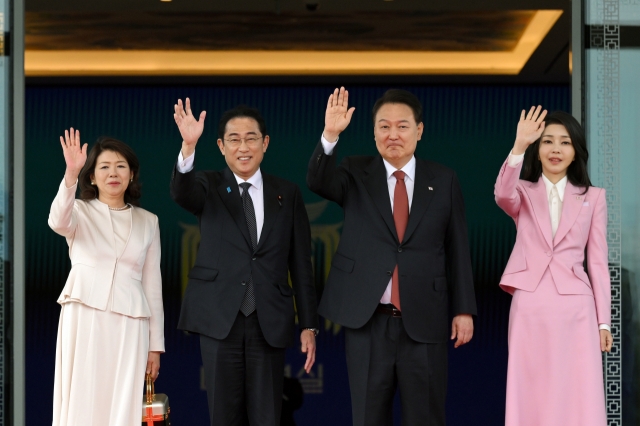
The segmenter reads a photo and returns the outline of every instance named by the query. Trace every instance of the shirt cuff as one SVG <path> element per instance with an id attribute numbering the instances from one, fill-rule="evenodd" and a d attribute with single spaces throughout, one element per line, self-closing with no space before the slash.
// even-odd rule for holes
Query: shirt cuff
<path id="1" fill-rule="evenodd" d="M 181 173 L 187 173 L 193 170 L 195 154 L 195 152 L 190 156 L 185 159 L 184 159 L 181 150 L 178 157 L 177 170 Z"/>
<path id="2" fill-rule="evenodd" d="M 334 149 L 337 142 L 338 142 L 339 138 L 334 142 L 329 142 L 322 134 L 321 139 L 321 143 L 322 143 L 325 155 L 331 155 Z"/>
<path id="3" fill-rule="evenodd" d="M 602 330 L 606 330 L 610 332 L 611 332 L 611 328 L 610 327 L 608 324 L 599 324 L 599 329 Z"/>
<path id="4" fill-rule="evenodd" d="M 515 155 L 511 153 L 510 152 L 508 159 L 508 165 L 511 167 L 515 167 L 520 164 L 523 160 L 524 156 L 524 153 L 519 155 Z"/>
<path id="5" fill-rule="evenodd" d="M 66 185 L 66 181 L 63 177 L 64 186 L 67 190 L 76 189 L 77 189 L 78 180 L 77 178 L 75 182 L 72 186 L 68 187 Z"/>

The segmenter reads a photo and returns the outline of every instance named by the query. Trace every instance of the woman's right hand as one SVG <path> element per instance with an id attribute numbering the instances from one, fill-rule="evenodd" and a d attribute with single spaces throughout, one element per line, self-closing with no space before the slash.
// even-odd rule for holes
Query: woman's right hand
<path id="1" fill-rule="evenodd" d="M 538 108 L 532 106 L 528 113 L 525 116 L 525 110 L 522 110 L 520 120 L 517 127 L 516 139 L 513 147 L 512 154 L 517 155 L 523 154 L 529 146 L 540 138 L 545 127 L 545 122 L 543 121 L 547 113 L 547 109 L 541 112 L 542 108 L 539 104 Z"/>
<path id="2" fill-rule="evenodd" d="M 65 130 L 65 135 L 60 137 L 60 140 L 66 164 L 65 179 L 65 183 L 68 188 L 72 186 L 76 183 L 79 174 L 86 162 L 87 158 L 87 150 L 88 144 L 81 145 L 80 138 L 80 134 L 79 130 L 75 130 L 71 127 L 70 130 Z"/>

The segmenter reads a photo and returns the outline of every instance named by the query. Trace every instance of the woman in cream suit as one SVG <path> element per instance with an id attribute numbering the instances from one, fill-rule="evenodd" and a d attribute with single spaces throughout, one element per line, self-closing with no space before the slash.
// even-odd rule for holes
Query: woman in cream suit
<path id="1" fill-rule="evenodd" d="M 600 351 L 610 351 L 612 343 L 610 328 L 610 284 L 606 236 L 607 216 L 605 190 L 591 185 L 587 171 L 588 154 L 583 129 L 572 116 L 561 111 L 548 114 L 539 107 L 522 112 L 513 149 L 501 169 L 495 187 L 495 196 L 498 205 L 515 220 L 517 231 L 516 242 L 500 283 L 503 289 L 513 295 L 510 313 L 506 416 L 506 426 L 606 426 L 606 419 L 601 356 Z M 584 269 L 585 253 L 588 274 Z"/>
<path id="2" fill-rule="evenodd" d="M 160 355 L 164 351 L 163 312 L 160 266 L 160 239 L 157 216 L 137 207 L 140 194 L 138 179 L 139 162 L 130 147 L 114 139 L 103 139 L 97 142 L 87 157 L 87 144 L 81 147 L 79 131 L 72 129 L 60 138 L 66 164 L 66 172 L 50 210 L 49 227 L 67 239 L 72 268 L 58 301 L 61 305 L 57 342 L 53 416 L 53 426 L 139 426 L 142 418 L 142 390 L 146 372 L 155 379 L 159 373 Z M 78 183 L 80 187 L 80 199 L 74 199 Z"/>

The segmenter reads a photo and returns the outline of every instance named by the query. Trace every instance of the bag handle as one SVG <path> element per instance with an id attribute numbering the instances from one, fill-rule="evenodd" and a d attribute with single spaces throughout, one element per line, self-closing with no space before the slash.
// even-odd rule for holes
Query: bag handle
<path id="1" fill-rule="evenodd" d="M 154 383 L 150 374 L 146 374 L 146 403 L 147 405 L 151 405 L 155 400 L 155 394 Z"/>

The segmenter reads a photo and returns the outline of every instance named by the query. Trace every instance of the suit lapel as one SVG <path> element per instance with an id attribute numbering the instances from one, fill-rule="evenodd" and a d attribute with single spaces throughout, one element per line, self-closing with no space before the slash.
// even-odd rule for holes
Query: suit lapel
<path id="1" fill-rule="evenodd" d="M 585 197 L 580 195 L 581 189 L 576 187 L 569 182 L 567 182 L 564 195 L 561 216 L 554 240 L 554 246 L 560 242 L 568 232 L 574 224 L 582 208 Z"/>
<path id="2" fill-rule="evenodd" d="M 363 178 L 363 182 L 369 194 L 380 213 L 384 221 L 397 241 L 398 239 L 392 212 L 385 167 L 381 156 L 377 156 L 365 170 L 366 175 Z"/>
<path id="3" fill-rule="evenodd" d="M 230 169 L 226 168 L 223 173 L 224 178 L 222 183 L 217 188 L 220 198 L 231 215 L 244 237 L 250 248 L 252 247 L 251 241 L 242 205 L 242 203 L 238 187 L 238 183 Z"/>
<path id="4" fill-rule="evenodd" d="M 548 198 L 546 192 L 546 188 L 541 178 L 536 182 L 525 185 L 525 189 L 530 199 L 538 225 L 549 247 L 553 248 L 551 223 Z"/>
<path id="5" fill-rule="evenodd" d="M 263 173 L 263 190 L 264 212 L 264 221 L 258 244 L 256 251 L 260 249 L 270 230 L 272 229 L 274 221 L 281 207 L 282 201 L 277 197 L 282 197 L 278 192 L 278 187 L 275 181 L 270 176 Z"/>
<path id="6" fill-rule="evenodd" d="M 433 174 L 426 164 L 421 160 L 416 157 L 416 166 L 414 188 L 413 193 L 413 197 L 411 205 L 409 219 L 405 233 L 404 241 L 408 241 L 411 235 L 417 227 L 422 217 L 427 210 L 433 198 L 435 189 L 430 190 L 429 184 L 434 178 Z"/>

